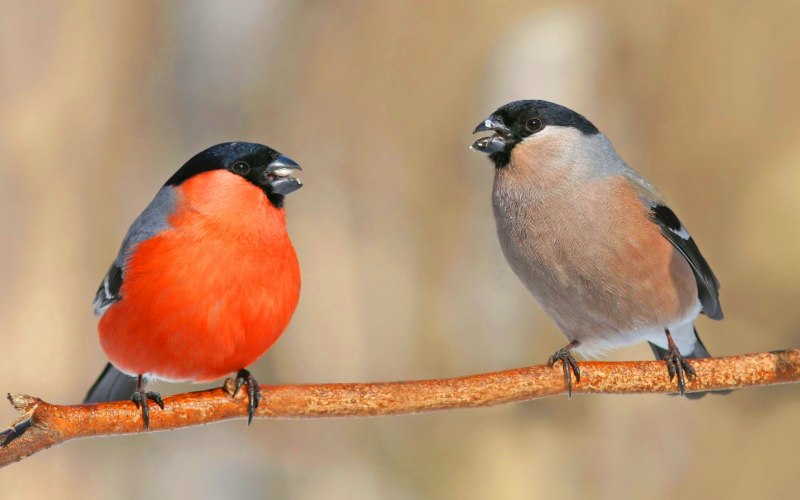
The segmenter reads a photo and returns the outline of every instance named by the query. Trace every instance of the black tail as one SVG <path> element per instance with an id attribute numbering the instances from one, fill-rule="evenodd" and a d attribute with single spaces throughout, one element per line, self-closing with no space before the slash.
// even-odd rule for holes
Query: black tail
<path id="1" fill-rule="evenodd" d="M 125 374 L 121 372 L 109 363 L 105 368 L 95 383 L 89 390 L 83 402 L 84 403 L 89 403 L 126 400 L 130 399 L 136 388 L 137 382 L 137 378 Z"/>
<path id="2" fill-rule="evenodd" d="M 712 357 L 700 339 L 695 328 L 694 331 L 696 343 L 692 352 L 688 354 L 682 353 L 685 358 L 692 359 L 708 358 Z M 719 391 L 710 391 L 704 392 L 686 393 L 685 396 L 689 399 L 699 399 L 710 393 L 721 395 L 729 394 L 733 390 L 721 390 Z M 668 353 L 668 351 L 651 342 L 648 342 L 655 356 L 659 360 L 663 360 Z"/>

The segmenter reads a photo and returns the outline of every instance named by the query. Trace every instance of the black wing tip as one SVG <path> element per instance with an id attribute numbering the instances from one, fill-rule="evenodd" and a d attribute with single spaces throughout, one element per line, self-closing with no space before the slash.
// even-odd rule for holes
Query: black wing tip
<path id="1" fill-rule="evenodd" d="M 709 292 L 716 290 L 709 287 L 706 293 L 699 289 L 699 297 L 702 309 L 701 308 L 701 313 L 714 320 L 722 320 L 724 316 L 718 294 Z"/>
<path id="2" fill-rule="evenodd" d="M 724 315 L 722 310 L 720 306 L 718 305 L 716 309 L 712 311 L 706 311 L 704 308 L 703 312 L 705 315 L 714 320 L 722 320 L 724 319 Z"/>
<path id="3" fill-rule="evenodd" d="M 122 269 L 114 262 L 103 279 L 96 293 L 93 304 L 95 314 L 99 316 L 111 305 L 121 299 L 120 291 L 123 280 L 123 276 Z"/>
<path id="4" fill-rule="evenodd" d="M 661 233 L 684 257 L 694 273 L 698 295 L 702 308 L 702 312 L 710 318 L 716 320 L 724 319 L 719 298 L 720 283 L 700 251 L 697 245 L 677 216 L 668 206 L 657 204 L 651 204 L 650 208 L 653 221 L 661 228 Z"/>

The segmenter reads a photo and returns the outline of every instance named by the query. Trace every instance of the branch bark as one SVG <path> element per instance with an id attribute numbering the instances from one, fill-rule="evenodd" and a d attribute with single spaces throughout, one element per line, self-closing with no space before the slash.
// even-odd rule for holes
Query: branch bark
<path id="1" fill-rule="evenodd" d="M 535 366 L 457 378 L 406 382 L 261 386 L 262 400 L 256 418 L 300 418 L 357 417 L 402 414 L 448 409 L 489 406 L 512 402 L 530 400 L 567 393 L 561 367 Z M 0 467 L 13 463 L 52 446 L 74 439 L 96 436 L 145 433 L 140 412 L 131 401 L 65 406 L 51 404 L 33 396 L 8 394 L 11 404 L 24 415 L 0 436 Z M 698 378 L 688 383 L 687 392 L 730 389 L 800 382 L 800 348 L 770 352 L 691 361 Z M 232 381 L 228 380 L 222 388 L 176 395 L 165 399 L 165 409 L 151 408 L 151 431 L 169 430 L 247 417 L 247 402 L 243 392 L 231 399 Z M 573 393 L 637 394 L 648 393 L 676 393 L 676 384 L 668 379 L 664 363 L 657 361 L 641 362 L 581 362 L 581 381 L 573 385 Z"/>

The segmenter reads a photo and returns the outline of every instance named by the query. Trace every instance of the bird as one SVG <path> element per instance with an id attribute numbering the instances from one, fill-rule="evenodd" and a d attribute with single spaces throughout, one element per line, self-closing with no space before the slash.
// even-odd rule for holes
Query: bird
<path id="1" fill-rule="evenodd" d="M 704 392 L 686 393 L 686 379 L 695 379 L 696 373 L 688 359 L 711 357 L 693 325 L 701 313 L 716 321 L 724 318 L 719 297 L 720 284 L 691 235 L 653 185 L 622 159 L 606 136 L 584 116 L 564 106 L 544 100 L 519 100 L 503 105 L 479 123 L 472 133 L 492 133 L 475 141 L 470 149 L 487 155 L 494 167 L 492 206 L 501 249 L 510 267 L 570 342 L 547 360 L 551 368 L 560 360 L 569 397 L 572 393 L 572 373 L 579 384 L 581 371 L 572 353 L 595 357 L 619 347 L 648 341 L 657 359 L 666 361 L 669 380 L 677 378 L 678 392 L 691 398 L 703 397 Z"/>
<path id="2" fill-rule="evenodd" d="M 150 428 L 149 400 L 164 409 L 161 394 L 143 389 L 147 380 L 207 382 L 236 373 L 234 397 L 244 384 L 248 397 L 248 426 L 261 399 L 258 383 L 246 368 L 275 343 L 289 323 L 299 301 L 301 281 L 299 263 L 287 231 L 284 198 L 304 185 L 294 174 L 302 168 L 293 160 L 266 145 L 246 142 L 229 142 L 211 146 L 191 158 L 167 180 L 144 211 L 134 220 L 94 298 L 94 313 L 99 316 L 98 329 L 101 346 L 110 362 L 85 397 L 84 403 L 131 399 L 141 412 L 145 430 Z"/>

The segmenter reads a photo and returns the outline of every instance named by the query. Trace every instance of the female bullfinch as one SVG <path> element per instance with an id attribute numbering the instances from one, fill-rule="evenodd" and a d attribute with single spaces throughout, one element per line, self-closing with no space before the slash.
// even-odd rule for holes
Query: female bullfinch
<path id="1" fill-rule="evenodd" d="M 259 385 L 245 368 L 271 347 L 288 325 L 300 297 L 300 271 L 295 251 L 287 234 L 283 198 L 303 185 L 294 175 L 300 165 L 265 145 L 234 141 L 213 146 L 194 156 L 170 178 L 130 228 L 115 259 L 98 290 L 94 302 L 101 345 L 111 362 L 88 393 L 85 403 L 130 398 L 142 411 L 145 428 L 149 428 L 148 399 L 163 407 L 161 395 L 143 390 L 143 377 L 175 381 L 207 382 L 236 372 L 236 392 L 244 384 L 249 398 L 249 424 L 260 401 Z"/>
<path id="2" fill-rule="evenodd" d="M 552 355 L 549 364 L 561 361 L 569 393 L 572 388 L 570 368 L 579 383 L 581 372 L 570 351 L 589 355 L 647 340 L 658 358 L 666 361 L 670 380 L 677 374 L 679 392 L 685 394 L 685 377 L 693 378 L 696 372 L 685 358 L 710 357 L 693 325 L 701 312 L 713 319 L 722 319 L 718 281 L 690 235 L 654 187 L 622 160 L 606 137 L 585 117 L 561 105 L 539 100 L 525 100 L 504 105 L 479 124 L 473 133 L 490 131 L 494 134 L 477 140 L 471 148 L 488 155 L 496 168 L 492 197 L 498 235 L 505 256 L 513 270 L 571 343 Z M 686 394 L 697 398 L 704 393 Z"/>

